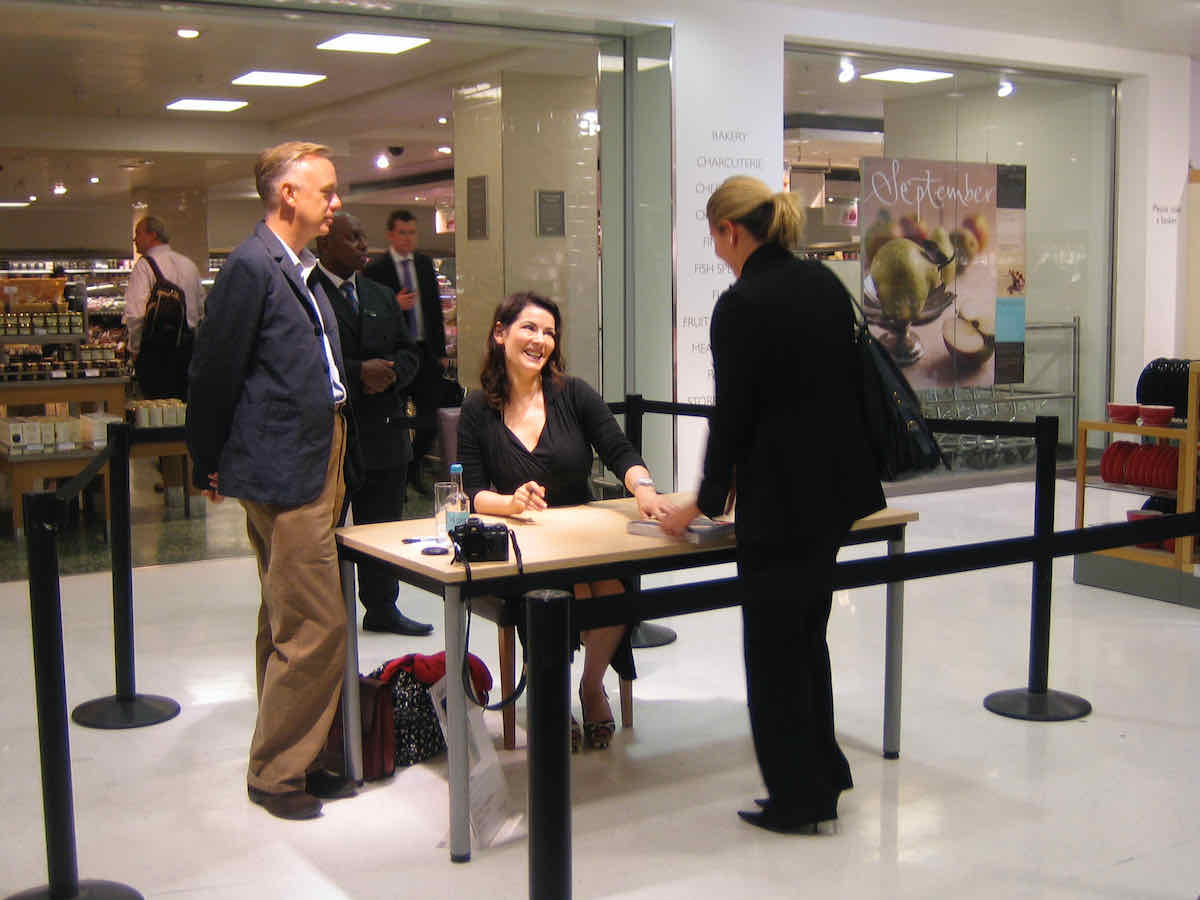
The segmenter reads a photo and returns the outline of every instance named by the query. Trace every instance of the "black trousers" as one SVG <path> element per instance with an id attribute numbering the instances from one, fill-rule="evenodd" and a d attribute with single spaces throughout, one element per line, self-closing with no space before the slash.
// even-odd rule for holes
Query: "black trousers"
<path id="1" fill-rule="evenodd" d="M 439 360 L 432 355 L 423 341 L 420 345 L 421 353 L 421 361 L 418 373 L 410 388 L 416 416 L 429 421 L 430 425 L 414 428 L 412 445 L 413 453 L 411 465 L 419 466 L 424 457 L 432 448 L 437 436 L 436 415 L 441 402 L 442 383 L 442 368 Z"/>
<path id="2" fill-rule="evenodd" d="M 750 720 L 756 755 L 772 806 L 785 814 L 836 809 L 837 794 L 852 785 L 850 766 L 835 737 L 830 661 L 826 632 L 832 599 L 832 574 L 837 552 L 852 522 L 831 533 L 788 545 L 738 544 L 738 572 L 743 595 L 744 652 Z"/>
<path id="3" fill-rule="evenodd" d="M 349 496 L 355 524 L 369 524 L 393 521 L 402 518 L 405 498 L 406 468 L 367 470 L 362 485 Z M 377 564 L 359 562 L 357 566 L 359 587 L 359 599 L 366 610 L 386 609 L 394 604 L 398 595 L 398 581 L 385 568 Z"/>

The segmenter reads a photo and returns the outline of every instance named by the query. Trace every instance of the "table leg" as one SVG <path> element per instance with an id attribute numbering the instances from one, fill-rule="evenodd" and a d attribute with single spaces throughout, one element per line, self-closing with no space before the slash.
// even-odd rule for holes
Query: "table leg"
<path id="1" fill-rule="evenodd" d="M 450 857 L 452 862 L 468 862 L 471 855 L 468 734 L 466 699 L 461 680 L 465 638 L 465 622 L 460 587 L 448 584 L 444 589 L 444 616 L 447 683 L 447 736 L 450 813 Z"/>
<path id="2" fill-rule="evenodd" d="M 883 756 L 888 759 L 898 759 L 900 743 L 904 597 L 904 581 L 889 582 L 886 587 L 886 625 L 885 648 Z M 888 540 L 888 556 L 904 554 L 905 540 L 902 530 L 899 538 Z"/>
<path id="3" fill-rule="evenodd" d="M 340 560 L 341 585 L 347 613 L 347 636 L 342 697 L 344 748 L 346 763 L 346 777 L 356 784 L 363 784 L 362 735 L 359 680 L 359 660 L 357 634 L 357 602 L 355 584 L 355 566 L 352 562 Z"/>

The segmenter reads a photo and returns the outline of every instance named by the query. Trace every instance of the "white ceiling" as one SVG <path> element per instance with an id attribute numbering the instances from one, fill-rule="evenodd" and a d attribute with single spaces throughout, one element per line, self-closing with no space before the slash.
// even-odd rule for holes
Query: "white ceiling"
<path id="1" fill-rule="evenodd" d="M 400 23 L 386 30 L 345 16 L 279 11 L 170 7 L 132 9 L 0 2 L 0 81 L 7 86 L 0 123 L 0 200 L 21 199 L 31 193 L 48 203 L 50 185 L 61 180 L 71 188 L 67 196 L 53 200 L 65 211 L 105 202 L 141 186 L 205 186 L 212 196 L 253 196 L 252 149 L 272 142 L 247 137 L 236 147 L 230 133 L 319 140 L 334 146 L 340 181 L 347 185 L 451 169 L 454 159 L 436 148 L 453 145 L 452 90 L 508 71 L 596 76 L 597 48 L 591 40 L 560 35 L 552 38 L 488 28 Z M 348 30 L 382 31 L 430 38 L 430 43 L 397 56 L 319 51 L 317 43 Z M 356 202 L 452 204 L 452 181 L 354 193 Z M 230 80 L 254 68 L 326 74 L 326 80 L 301 89 L 234 86 Z M 248 106 L 228 114 L 178 112 L 165 109 L 167 103 L 184 96 L 247 100 Z M 184 147 L 149 149 L 152 134 L 173 132 Z M 389 147 L 404 147 L 387 170 L 376 169 L 373 159 Z M 200 38 L 185 41 L 174 34 L 182 26 L 201 30 Z M 75 132 L 54 143 L 47 134 L 69 128 L 78 122 Z"/>
<path id="2" fill-rule="evenodd" d="M 836 4 L 806 0 L 791 0 L 795 5 L 817 9 L 829 9 L 831 5 L 844 12 L 1049 37 L 1135 49 L 1171 53 L 1200 58 L 1200 3 L 1192 0 L 1009 0 L 1001 4 L 976 0 L 907 0 L 901 5 L 881 0 L 837 0 Z"/>

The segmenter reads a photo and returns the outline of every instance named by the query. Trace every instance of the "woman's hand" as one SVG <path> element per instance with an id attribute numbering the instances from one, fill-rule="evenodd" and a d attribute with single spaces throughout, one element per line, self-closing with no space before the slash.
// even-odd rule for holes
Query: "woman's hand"
<path id="1" fill-rule="evenodd" d="M 639 509 L 643 517 L 648 519 L 661 520 L 667 517 L 675 508 L 669 501 L 668 496 L 658 494 L 653 486 L 639 486 L 635 491 L 635 498 Z"/>
<path id="2" fill-rule="evenodd" d="M 693 500 L 669 513 L 660 523 L 663 531 L 675 537 L 682 537 L 686 531 L 688 525 L 696 517 L 701 515 L 701 511 Z"/>
<path id="3" fill-rule="evenodd" d="M 522 514 L 528 510 L 539 511 L 546 509 L 547 505 L 545 498 L 545 488 L 534 481 L 530 481 L 518 487 L 510 497 L 509 514 L 514 516 Z"/>

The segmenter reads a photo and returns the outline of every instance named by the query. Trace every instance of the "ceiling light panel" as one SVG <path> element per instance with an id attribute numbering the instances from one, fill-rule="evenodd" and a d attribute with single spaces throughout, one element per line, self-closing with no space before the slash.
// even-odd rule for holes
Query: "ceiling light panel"
<path id="1" fill-rule="evenodd" d="M 954 77 L 952 73 L 929 70 L 923 70 L 904 68 L 894 68 L 883 71 L 860 75 L 862 79 L 911 84 L 917 84 Z"/>
<path id="2" fill-rule="evenodd" d="M 393 55 L 406 52 L 429 43 L 429 39 L 403 36 L 360 33 L 345 33 L 317 45 L 317 49 L 350 52 L 388 54 Z"/>
<path id="3" fill-rule="evenodd" d="M 185 111 L 231 112 L 246 106 L 248 102 L 243 100 L 232 100 L 193 98 L 179 98 L 165 107 L 172 110 Z"/>
<path id="4" fill-rule="evenodd" d="M 250 86 L 291 87 L 297 88 L 305 87 L 327 79 L 325 74 L 284 72 L 254 70 L 246 73 L 234 79 L 231 83 L 235 85 Z"/>
<path id="5" fill-rule="evenodd" d="M 200 33 L 198 30 L 189 28 L 179 28 L 176 33 L 179 38 L 184 39 L 195 39 L 199 37 Z"/>
<path id="6" fill-rule="evenodd" d="M 0 201 L 0 208 L 21 208 L 28 207 L 31 203 L 28 201 Z"/>

